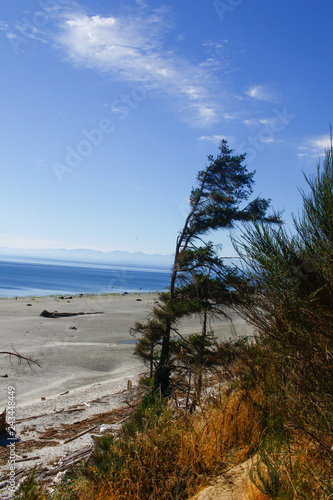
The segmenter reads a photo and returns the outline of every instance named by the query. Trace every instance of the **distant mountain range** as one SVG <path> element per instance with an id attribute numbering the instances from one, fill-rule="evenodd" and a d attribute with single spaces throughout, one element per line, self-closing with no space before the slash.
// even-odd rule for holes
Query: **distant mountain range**
<path id="1" fill-rule="evenodd" d="M 43 260 L 53 260 L 65 262 L 76 262 L 100 264 L 131 265 L 135 265 L 147 267 L 157 267 L 170 268 L 173 260 L 173 255 L 149 254 L 138 252 L 115 251 L 107 252 L 85 249 L 76 249 L 72 250 L 60 249 L 45 249 L 41 250 L 33 249 L 16 249 L 4 247 L 0 247 L 0 259 L 4 260 L 7 258 L 18 260 L 34 259 Z"/>

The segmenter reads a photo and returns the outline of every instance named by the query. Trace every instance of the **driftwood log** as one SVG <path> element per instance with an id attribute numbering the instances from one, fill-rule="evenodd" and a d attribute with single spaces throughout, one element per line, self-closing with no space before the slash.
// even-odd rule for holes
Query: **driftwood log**
<path id="1" fill-rule="evenodd" d="M 44 309 L 40 315 L 42 317 L 51 318 L 68 317 L 82 315 L 105 314 L 102 312 L 82 312 L 74 313 L 60 312 L 54 311 L 56 312 L 50 312 Z"/>

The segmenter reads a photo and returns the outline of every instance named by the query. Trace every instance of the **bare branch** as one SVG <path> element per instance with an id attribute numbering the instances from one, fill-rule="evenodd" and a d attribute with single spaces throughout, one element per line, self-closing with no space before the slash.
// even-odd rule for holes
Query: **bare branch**
<path id="1" fill-rule="evenodd" d="M 13 356 L 19 359 L 19 362 L 25 361 L 28 365 L 30 367 L 37 365 L 40 369 L 42 365 L 38 360 L 35 360 L 30 357 L 27 357 L 22 355 L 15 351 L 0 351 L 0 355 L 9 355 L 11 361 L 11 357 Z"/>

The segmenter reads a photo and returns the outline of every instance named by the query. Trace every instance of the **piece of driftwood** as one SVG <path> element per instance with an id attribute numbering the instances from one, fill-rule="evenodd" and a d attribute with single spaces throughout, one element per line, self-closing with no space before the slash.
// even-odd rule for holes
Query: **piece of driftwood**
<path id="1" fill-rule="evenodd" d="M 130 415 L 117 422 L 115 422 L 115 425 L 118 425 L 122 423 L 130 418 Z"/>
<path id="2" fill-rule="evenodd" d="M 126 400 L 123 402 L 125 403 L 130 407 L 135 407 L 136 404 L 140 401 L 141 401 L 142 397 L 140 395 L 140 397 L 136 399 L 131 403 L 130 403 Z"/>
<path id="3" fill-rule="evenodd" d="M 25 421 L 35 419 L 46 416 L 49 416 L 54 414 L 65 413 L 69 413 L 76 412 L 85 411 L 85 408 L 75 408 L 73 409 L 63 409 L 55 411 L 53 412 L 55 413 L 46 413 L 23 418 L 19 419 L 16 420 L 16 423 L 24 422 Z"/>
<path id="4" fill-rule="evenodd" d="M 57 465 L 59 467 L 71 462 L 75 459 L 84 455 L 92 451 L 92 446 L 91 448 L 90 446 L 83 449 L 81 449 L 77 451 L 65 458 L 60 459 Z"/>
<path id="5" fill-rule="evenodd" d="M 84 450 L 79 453 L 74 454 L 67 458 L 65 462 L 64 462 L 60 465 L 43 473 L 42 477 L 52 476 L 56 475 L 60 472 L 64 471 L 68 469 L 72 466 L 84 459 L 89 457 L 92 451 L 92 447 Z"/>
<path id="6" fill-rule="evenodd" d="M 49 413 L 46 413 L 38 415 L 22 418 L 20 419 L 16 419 L 15 423 L 24 422 L 22 421 L 30 420 L 46 416 L 50 415 Z"/>
<path id="7" fill-rule="evenodd" d="M 72 441 L 88 433 L 96 428 L 102 424 L 98 424 L 94 426 L 85 431 L 82 432 L 73 437 L 68 439 L 65 442 L 64 440 L 64 444 L 68 444 L 67 443 Z"/>
<path id="8" fill-rule="evenodd" d="M 85 408 L 73 408 L 75 409 L 70 409 L 64 410 L 66 409 L 55 411 L 55 414 L 64 413 L 69 413 L 76 412 L 85 411 Z"/>
<path id="9" fill-rule="evenodd" d="M 48 318 L 70 317 L 74 316 L 83 315 L 103 314 L 105 313 L 103 312 L 80 312 L 76 313 L 58 312 L 50 312 L 46 310 L 43 310 L 40 316 Z"/>
<path id="10" fill-rule="evenodd" d="M 26 458 L 16 459 L 15 462 L 16 463 L 28 461 L 40 459 L 42 457 L 38 456 L 34 456 L 32 457 Z"/>
<path id="11" fill-rule="evenodd" d="M 8 485 L 8 480 L 12 478 L 13 476 L 8 474 L 9 475 L 7 475 L 0 479 L 0 489 L 2 489 Z M 17 478 L 22 475 L 26 474 L 26 475 L 31 471 L 24 470 L 26 469 L 22 469 L 18 471 L 15 471 L 14 476 L 15 478 Z"/>

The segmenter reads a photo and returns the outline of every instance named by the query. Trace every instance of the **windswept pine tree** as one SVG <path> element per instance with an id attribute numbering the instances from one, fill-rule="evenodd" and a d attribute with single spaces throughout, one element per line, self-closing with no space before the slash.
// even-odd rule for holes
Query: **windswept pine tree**
<path id="1" fill-rule="evenodd" d="M 227 141 L 223 140 L 219 148 L 219 152 L 216 158 L 208 156 L 208 166 L 197 174 L 197 185 L 192 189 L 190 197 L 190 208 L 183 227 L 177 238 L 169 292 L 160 294 L 160 306 L 154 308 L 154 318 L 148 321 L 149 325 L 142 325 L 136 331 L 143 334 L 146 339 L 144 331 L 149 331 L 150 338 L 154 320 L 159 333 L 161 345 L 159 358 L 154 360 L 155 365 L 154 378 L 154 389 L 167 396 L 169 389 L 170 375 L 172 370 L 170 344 L 171 334 L 176 331 L 177 321 L 183 316 L 203 310 L 198 301 L 181 293 L 182 278 L 191 271 L 199 269 L 202 276 L 208 275 L 211 268 L 222 268 L 223 264 L 214 251 L 211 243 L 205 242 L 204 238 L 214 230 L 223 229 L 232 229 L 237 222 L 245 221 L 264 220 L 268 222 L 276 222 L 280 219 L 274 215 L 266 217 L 266 213 L 269 206 L 269 200 L 258 197 L 249 202 L 249 198 L 253 192 L 254 176 L 256 172 L 249 172 L 244 164 L 246 154 L 234 155 L 228 146 Z M 207 297 L 204 309 L 208 310 Z M 139 346 L 137 350 L 140 355 Z"/>

